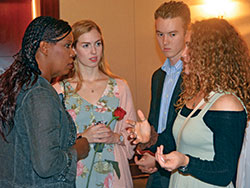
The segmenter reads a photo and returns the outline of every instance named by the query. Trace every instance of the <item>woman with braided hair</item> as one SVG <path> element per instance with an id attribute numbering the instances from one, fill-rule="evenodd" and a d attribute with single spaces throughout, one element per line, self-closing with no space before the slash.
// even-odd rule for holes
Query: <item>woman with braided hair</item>
<path id="1" fill-rule="evenodd" d="M 76 132 L 74 124 L 69 114 L 65 111 L 63 102 L 50 84 L 53 78 L 67 74 L 73 66 L 73 58 L 75 55 L 71 47 L 73 40 L 71 29 L 67 22 L 50 17 L 41 16 L 33 20 L 27 28 L 24 35 L 20 52 L 16 55 L 13 63 L 0 77 L 0 149 L 0 187 L 47 187 L 75 187 L 76 167 L 77 160 L 83 159 L 88 155 L 89 147 L 88 141 L 83 137 L 76 140 Z"/>

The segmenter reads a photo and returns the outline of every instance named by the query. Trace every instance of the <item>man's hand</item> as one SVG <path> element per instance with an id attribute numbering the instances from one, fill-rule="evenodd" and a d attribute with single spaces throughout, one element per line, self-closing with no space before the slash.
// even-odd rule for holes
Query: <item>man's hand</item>
<path id="1" fill-rule="evenodd" d="M 134 127 L 132 128 L 128 128 L 127 130 L 130 135 L 128 136 L 132 139 L 136 139 L 133 142 L 133 144 L 143 143 L 147 143 L 150 139 L 151 132 L 151 128 L 149 123 L 145 117 L 142 111 L 140 110 L 138 110 L 137 113 L 141 121 L 142 122 L 136 122 L 131 120 L 127 120 L 126 122 Z"/>
<path id="2" fill-rule="evenodd" d="M 158 169 L 156 168 L 156 164 L 155 157 L 154 157 L 151 155 L 147 153 L 144 153 L 141 159 L 139 161 L 137 156 L 136 155 L 134 160 L 136 164 L 137 166 L 138 164 L 138 167 L 142 172 L 151 174 L 157 171 Z"/>

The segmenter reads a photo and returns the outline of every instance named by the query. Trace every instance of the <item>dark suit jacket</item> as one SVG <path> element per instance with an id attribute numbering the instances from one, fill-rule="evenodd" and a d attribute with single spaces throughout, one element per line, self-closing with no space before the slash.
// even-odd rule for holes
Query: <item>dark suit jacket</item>
<path id="1" fill-rule="evenodd" d="M 177 115 L 177 110 L 176 110 L 174 105 L 177 101 L 181 92 L 181 87 L 182 79 L 181 75 L 180 75 L 177 82 L 170 102 L 168 116 L 166 126 L 166 128 L 158 137 L 157 143 L 149 148 L 149 150 L 155 153 L 158 146 L 163 145 L 165 146 L 163 152 L 166 153 L 176 150 L 176 148 L 175 141 L 173 136 L 172 131 L 173 124 Z M 150 111 L 148 120 L 150 124 L 150 125 L 155 126 L 154 127 L 157 133 L 158 127 L 159 117 L 160 111 L 160 107 L 162 94 L 163 86 L 166 74 L 160 67 L 159 69 L 155 71 L 152 77 L 151 90 L 151 98 Z M 171 173 L 163 169 L 158 166 L 158 171 L 160 174 L 160 176 L 170 177 Z M 168 143 L 167 145 L 165 144 Z"/>
<path id="2" fill-rule="evenodd" d="M 181 74 L 176 84 L 171 100 L 169 108 L 168 117 L 166 125 L 166 129 L 160 134 L 159 135 L 157 143 L 149 149 L 154 153 L 155 153 L 158 146 L 165 143 L 169 143 L 167 144 L 169 145 L 164 147 L 164 153 L 168 153 L 174 150 L 175 150 L 175 142 L 172 133 L 172 127 L 174 122 L 177 115 L 177 112 L 174 105 L 177 101 L 181 92 L 181 88 L 180 88 L 182 80 Z M 156 131 L 158 130 L 158 125 L 160 109 L 161 99 L 163 87 L 164 82 L 166 74 L 160 67 L 157 71 L 155 71 L 152 77 L 151 94 L 151 100 L 150 111 L 148 120 L 151 125 L 153 125 Z"/>

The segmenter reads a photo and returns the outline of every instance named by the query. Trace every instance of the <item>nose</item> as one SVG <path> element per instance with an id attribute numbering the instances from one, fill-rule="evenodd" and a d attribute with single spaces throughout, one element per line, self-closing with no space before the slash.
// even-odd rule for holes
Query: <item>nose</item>
<path id="1" fill-rule="evenodd" d="M 72 58 L 76 56 L 75 52 L 74 51 L 72 47 L 70 50 L 70 57 Z"/>
<path id="2" fill-rule="evenodd" d="M 91 52 L 92 54 L 96 54 L 96 47 L 93 45 L 91 48 Z"/>
<path id="3" fill-rule="evenodd" d="M 169 43 L 168 36 L 167 35 L 163 35 L 163 44 L 165 45 Z"/>

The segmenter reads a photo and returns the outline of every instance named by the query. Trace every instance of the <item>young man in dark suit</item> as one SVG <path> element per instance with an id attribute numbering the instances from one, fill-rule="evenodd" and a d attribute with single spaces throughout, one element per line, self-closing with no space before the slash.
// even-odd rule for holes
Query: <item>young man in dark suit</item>
<path id="1" fill-rule="evenodd" d="M 175 150 L 175 146 L 174 139 L 165 136 L 165 133 L 172 130 L 173 123 L 177 114 L 174 104 L 175 104 L 181 91 L 180 87 L 182 80 L 180 75 L 182 70 L 182 66 L 181 55 L 184 49 L 187 30 L 191 20 L 189 7 L 184 3 L 180 1 L 170 1 L 162 4 L 155 12 L 155 19 L 156 37 L 160 47 L 167 59 L 162 67 L 155 71 L 152 77 L 151 92 L 151 103 L 149 116 L 148 120 L 158 134 L 158 138 L 157 145 L 152 146 L 148 149 L 155 154 L 158 143 L 163 144 L 169 138 L 173 144 L 165 149 L 164 153 L 166 153 Z M 140 161 L 136 156 L 135 159 L 136 163 L 142 171 L 150 174 L 147 184 L 147 188 L 162 188 L 168 187 L 169 181 L 170 173 L 166 171 L 156 167 L 155 158 L 148 153 L 144 153 Z"/>

